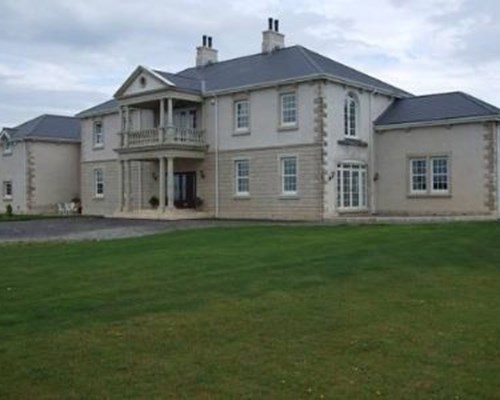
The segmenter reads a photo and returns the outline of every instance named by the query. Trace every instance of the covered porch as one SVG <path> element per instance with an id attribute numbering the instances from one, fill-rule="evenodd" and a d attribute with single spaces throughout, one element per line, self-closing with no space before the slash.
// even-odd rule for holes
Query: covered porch
<path id="1" fill-rule="evenodd" d="M 127 218 L 156 219 L 164 219 L 171 220 L 208 218 L 213 216 L 206 209 L 201 188 L 205 177 L 203 167 L 204 154 L 197 151 L 185 151 L 173 150 L 169 151 L 138 152 L 121 154 L 119 160 L 119 207 L 113 216 Z"/>

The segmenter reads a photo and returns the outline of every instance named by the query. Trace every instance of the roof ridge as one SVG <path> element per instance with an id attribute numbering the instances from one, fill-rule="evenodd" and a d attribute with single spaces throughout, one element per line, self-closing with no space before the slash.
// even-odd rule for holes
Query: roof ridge
<path id="1" fill-rule="evenodd" d="M 294 46 L 298 48 L 298 49 L 304 57 L 313 67 L 318 73 L 322 73 L 324 72 L 320 67 L 311 57 L 308 53 L 309 49 L 306 48 L 300 45 L 298 45 Z"/>
<path id="2" fill-rule="evenodd" d="M 190 67 L 180 71 L 175 74 L 182 76 L 181 74 L 187 71 L 194 70 L 198 71 L 202 71 L 207 68 L 218 65 L 239 60 L 260 56 L 265 56 L 273 54 L 277 52 L 286 51 L 300 46 L 294 44 L 293 46 L 289 46 L 278 49 L 273 51 L 269 53 L 265 53 L 261 52 L 242 56 L 235 57 L 230 59 L 219 61 L 202 66 L 198 67 L 196 66 Z"/>
<path id="3" fill-rule="evenodd" d="M 461 91 L 457 92 L 459 94 L 470 101 L 474 102 L 477 105 L 486 109 L 491 112 L 495 114 L 499 114 L 500 113 L 500 109 L 493 105 L 483 101 L 467 93 Z"/>

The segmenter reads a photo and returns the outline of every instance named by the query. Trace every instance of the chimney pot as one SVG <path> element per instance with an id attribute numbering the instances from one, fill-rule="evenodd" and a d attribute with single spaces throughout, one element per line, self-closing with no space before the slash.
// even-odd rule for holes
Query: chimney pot
<path id="1" fill-rule="evenodd" d="M 212 46 L 213 40 L 211 36 L 209 36 L 208 39 L 208 47 L 211 48 L 212 48 Z"/>
<path id="2" fill-rule="evenodd" d="M 206 47 L 207 43 L 207 35 L 203 35 L 202 39 L 202 43 L 203 47 Z"/>
<path id="3" fill-rule="evenodd" d="M 268 18 L 268 28 L 269 30 L 273 30 L 273 18 Z"/>
<path id="4" fill-rule="evenodd" d="M 202 39 L 203 39 L 202 46 L 197 47 L 196 62 L 196 67 L 201 67 L 218 62 L 218 51 L 212 48 L 213 40 L 212 36 L 204 35 L 203 34 Z"/>
<path id="5" fill-rule="evenodd" d="M 277 18 L 274 22 L 274 28 L 275 32 L 279 32 L 279 21 Z"/>

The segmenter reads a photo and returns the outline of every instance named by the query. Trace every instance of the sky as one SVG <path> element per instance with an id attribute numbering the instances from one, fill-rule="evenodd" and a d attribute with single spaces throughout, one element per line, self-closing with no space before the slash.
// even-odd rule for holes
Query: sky
<path id="1" fill-rule="evenodd" d="M 302 0 L 216 0 L 0 0 L 0 127 L 13 126 L 44 113 L 71 115 L 109 99 L 139 64 L 173 73 L 194 65 L 196 48 L 200 44 L 203 33 L 212 36 L 221 60 L 260 52 L 263 31 L 267 26 L 267 17 L 277 18 L 287 46 L 299 44 L 399 87 L 416 95 L 462 90 L 500 107 L 500 25 L 495 17 L 500 14 L 500 2 L 496 0 Z"/>

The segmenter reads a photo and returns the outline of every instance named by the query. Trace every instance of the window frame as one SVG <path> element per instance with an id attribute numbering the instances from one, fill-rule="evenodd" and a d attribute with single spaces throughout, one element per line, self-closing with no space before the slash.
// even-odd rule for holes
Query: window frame
<path id="1" fill-rule="evenodd" d="M 234 124 L 235 130 L 234 128 L 236 134 L 241 134 L 250 132 L 250 103 L 249 99 L 242 99 L 234 101 Z M 238 107 L 244 104 L 246 104 L 246 115 L 241 116 L 239 113 L 242 108 Z M 246 126 L 239 126 L 240 118 L 246 118 Z"/>
<path id="2" fill-rule="evenodd" d="M 93 121 L 93 148 L 96 149 L 100 149 L 104 148 L 104 125 L 102 120 L 97 120 Z M 97 131 L 96 127 L 100 125 L 100 131 Z M 100 138 L 100 140 L 97 139 Z"/>
<path id="3" fill-rule="evenodd" d="M 346 97 L 344 104 L 344 137 L 350 139 L 359 139 L 359 100 L 357 96 L 353 92 L 349 92 Z M 350 107 L 354 105 L 354 116 L 352 116 L 353 109 Z M 354 128 L 351 126 L 354 121 Z"/>
<path id="4" fill-rule="evenodd" d="M 280 167 L 281 196 L 297 196 L 299 192 L 299 163 L 297 155 L 282 155 L 279 157 Z M 291 160 L 295 161 L 295 174 L 286 173 L 285 162 Z M 286 190 L 286 178 L 294 177 L 295 190 Z"/>
<path id="5" fill-rule="evenodd" d="M 408 162 L 409 169 L 408 176 L 408 197 L 430 197 L 451 196 L 451 154 L 433 154 L 431 155 L 408 155 Z M 425 161 L 426 165 L 425 178 L 425 190 L 414 190 L 413 181 L 415 175 L 413 169 L 413 161 Z M 435 172 L 435 161 L 439 161 L 445 160 L 446 172 L 445 174 Z M 443 182 L 446 184 L 446 189 L 434 189 L 438 176 L 444 176 L 445 178 Z M 420 176 L 424 176 L 421 173 Z"/>
<path id="6" fill-rule="evenodd" d="M 279 124 L 281 128 L 296 128 L 298 125 L 299 116 L 298 114 L 299 110 L 298 105 L 298 96 L 297 91 L 287 91 L 279 94 L 279 118 L 280 124 Z M 284 114 L 285 116 L 285 105 L 284 99 L 293 95 L 294 101 L 294 106 L 293 110 L 295 117 L 293 121 L 285 121 Z"/>
<path id="7" fill-rule="evenodd" d="M 93 173 L 94 193 L 94 197 L 98 199 L 100 199 L 104 198 L 105 191 L 105 187 L 104 172 L 103 168 L 94 168 Z M 99 177 L 99 173 L 100 175 L 100 180 Z M 99 185 L 101 186 L 99 189 Z"/>
<path id="8" fill-rule="evenodd" d="M 234 195 L 237 197 L 250 197 L 250 160 L 247 158 L 239 158 L 234 160 Z M 242 163 L 246 163 L 247 167 L 247 172 L 246 176 L 244 175 L 240 175 L 241 169 L 240 171 L 239 165 Z M 247 190 L 240 190 L 240 181 L 246 181 Z"/>
<path id="9" fill-rule="evenodd" d="M 12 155 L 13 153 L 13 145 L 12 141 L 8 139 L 4 139 L 3 142 L 3 155 Z"/>
<path id="10" fill-rule="evenodd" d="M 357 161 L 351 161 L 347 160 L 338 163 L 336 176 L 337 178 L 337 202 L 336 200 L 337 209 L 342 212 L 363 212 L 369 210 L 368 197 L 369 193 L 368 184 L 368 166 L 365 162 Z M 355 169 L 358 173 L 358 195 L 357 200 L 358 204 L 354 206 L 354 201 L 353 178 Z M 344 172 L 349 171 L 349 179 L 348 183 L 349 189 L 348 195 L 349 199 L 349 203 L 346 207 L 346 191 L 345 193 L 346 184 L 344 177 Z"/>
<path id="11" fill-rule="evenodd" d="M 413 157 L 409 159 L 410 173 L 409 181 L 410 189 L 410 193 L 414 195 L 427 194 L 429 189 L 429 184 L 428 180 L 429 168 L 428 157 Z M 420 177 L 418 178 L 425 177 L 424 184 L 425 188 L 421 189 L 415 189 L 414 182 L 414 177 Z M 418 162 L 424 162 L 424 166 L 425 170 L 422 174 L 422 172 L 417 173 L 415 172 L 414 163 Z"/>
<path id="12" fill-rule="evenodd" d="M 2 182 L 2 197 L 4 201 L 11 201 L 13 198 L 13 184 L 12 180 L 6 180 Z M 6 189 L 9 188 L 9 190 Z"/>

